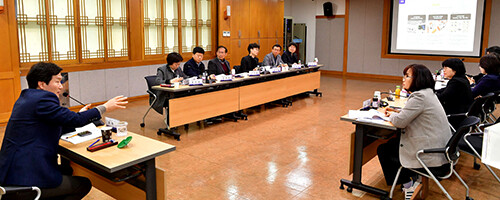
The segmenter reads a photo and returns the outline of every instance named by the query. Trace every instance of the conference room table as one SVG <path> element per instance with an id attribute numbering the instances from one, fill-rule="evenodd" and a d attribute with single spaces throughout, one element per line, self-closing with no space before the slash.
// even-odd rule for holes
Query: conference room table
<path id="1" fill-rule="evenodd" d="M 73 144 L 62 140 L 60 142 L 59 154 L 61 155 L 61 163 L 68 163 L 73 169 L 73 175 L 86 177 L 90 179 L 93 186 L 113 197 L 117 199 L 146 199 L 150 200 L 155 199 L 166 199 L 165 170 L 155 167 L 155 158 L 159 156 L 175 150 L 175 146 L 130 132 L 125 136 L 118 136 L 113 132 L 112 139 L 120 141 L 131 135 L 132 139 L 126 147 L 119 149 L 116 145 L 93 152 L 85 150 L 95 139 L 77 144 Z"/>
<path id="2" fill-rule="evenodd" d="M 388 197 L 388 192 L 362 183 L 362 166 L 376 156 L 377 147 L 393 136 L 400 133 L 401 129 L 396 128 L 391 122 L 379 120 L 359 120 L 346 114 L 340 118 L 343 121 L 350 122 L 355 125 L 355 132 L 351 134 L 351 148 L 349 168 L 349 174 L 353 174 L 352 180 L 340 179 L 341 184 L 340 189 L 344 189 L 345 184 L 348 192 L 352 192 L 353 188 L 377 195 Z M 392 101 L 387 101 L 390 106 L 403 108 L 407 98 L 399 98 Z"/>
<path id="3" fill-rule="evenodd" d="M 320 86 L 320 71 L 317 70 L 322 66 L 320 65 L 312 67 L 307 67 L 274 73 L 245 77 L 237 77 L 230 81 L 224 81 L 196 86 L 182 85 L 177 88 L 173 88 L 157 86 L 152 87 L 153 90 L 161 91 L 158 95 L 165 95 L 166 102 L 161 102 L 165 107 L 165 121 L 167 128 L 158 130 L 159 135 L 163 132 L 172 135 L 179 140 L 181 136 L 170 128 L 188 124 L 194 122 L 238 111 L 298 94 L 308 92 L 317 95 L 323 95 L 317 90 Z"/>

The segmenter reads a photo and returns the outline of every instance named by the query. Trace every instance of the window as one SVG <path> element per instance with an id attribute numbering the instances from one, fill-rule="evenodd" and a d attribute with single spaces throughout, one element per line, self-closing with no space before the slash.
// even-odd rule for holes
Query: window
<path id="1" fill-rule="evenodd" d="M 126 0 L 17 0 L 17 7 L 18 38 L 19 42 L 20 58 L 21 64 L 44 61 L 53 62 L 60 64 L 70 63 L 103 62 L 110 60 L 128 60 L 127 4 Z"/>
<path id="2" fill-rule="evenodd" d="M 212 2 L 209 0 L 144 0 L 144 43 L 145 49 L 144 53 L 146 56 L 153 55 L 164 55 L 173 52 L 187 53 L 192 51 L 194 47 L 199 46 L 203 48 L 208 52 L 212 50 L 212 46 L 213 38 L 211 33 L 213 29 L 212 23 Z"/>

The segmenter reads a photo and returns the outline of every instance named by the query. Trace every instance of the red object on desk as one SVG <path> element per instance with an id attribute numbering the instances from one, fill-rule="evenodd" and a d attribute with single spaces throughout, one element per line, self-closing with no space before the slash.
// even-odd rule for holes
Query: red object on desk
<path id="1" fill-rule="evenodd" d="M 97 151 L 108 147 L 113 146 L 119 143 L 115 141 L 108 141 L 110 142 L 103 143 L 95 146 L 89 147 L 87 147 L 87 150 L 91 152 Z"/>

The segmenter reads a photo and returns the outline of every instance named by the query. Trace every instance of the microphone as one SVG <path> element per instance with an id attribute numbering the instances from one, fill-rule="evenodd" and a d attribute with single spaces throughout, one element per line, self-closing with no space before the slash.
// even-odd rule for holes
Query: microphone
<path id="1" fill-rule="evenodd" d="M 68 97 L 75 101 L 83 106 L 85 106 L 85 104 L 74 98 L 70 96 L 68 92 L 64 92 L 62 95 L 65 97 Z M 105 125 L 104 122 L 103 122 L 100 120 L 94 120 L 96 121 L 92 121 L 96 126 L 100 126 Z"/>
<path id="2" fill-rule="evenodd" d="M 71 99 L 84 106 L 85 106 L 85 104 L 74 98 L 70 96 L 68 92 L 64 92 L 62 95 L 65 97 L 69 97 Z"/>

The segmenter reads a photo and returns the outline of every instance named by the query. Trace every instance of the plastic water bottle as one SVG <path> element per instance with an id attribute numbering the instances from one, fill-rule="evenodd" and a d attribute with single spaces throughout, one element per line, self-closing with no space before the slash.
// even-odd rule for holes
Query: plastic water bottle
<path id="1" fill-rule="evenodd" d="M 399 85 L 397 87 L 396 85 L 395 96 L 397 99 L 400 98 L 401 89 Z"/>

